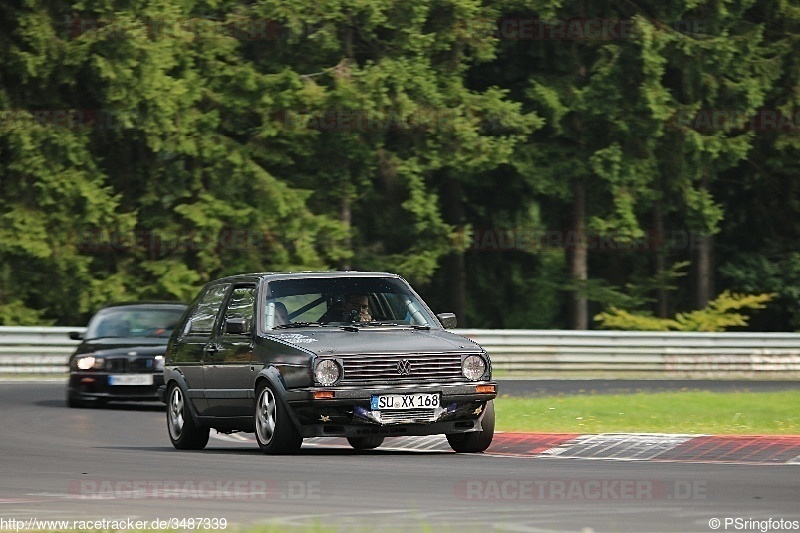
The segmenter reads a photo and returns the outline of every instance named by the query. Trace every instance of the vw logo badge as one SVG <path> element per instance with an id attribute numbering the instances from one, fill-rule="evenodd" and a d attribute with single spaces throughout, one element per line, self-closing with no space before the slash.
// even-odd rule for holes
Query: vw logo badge
<path id="1" fill-rule="evenodd" d="M 397 364 L 397 370 L 398 374 L 403 375 L 410 375 L 410 362 L 405 359 L 400 359 Z"/>

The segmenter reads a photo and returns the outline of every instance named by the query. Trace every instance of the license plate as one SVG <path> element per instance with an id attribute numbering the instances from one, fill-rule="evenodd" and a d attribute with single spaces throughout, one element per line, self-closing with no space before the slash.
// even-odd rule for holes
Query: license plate
<path id="1" fill-rule="evenodd" d="M 118 386 L 152 385 L 154 381 L 152 374 L 126 374 L 122 375 L 110 375 L 108 379 L 109 385 Z"/>
<path id="2" fill-rule="evenodd" d="M 424 394 L 403 394 L 373 395 L 371 398 L 371 410 L 396 410 L 407 409 L 434 408 L 438 407 L 440 402 L 438 393 L 428 393 Z"/>

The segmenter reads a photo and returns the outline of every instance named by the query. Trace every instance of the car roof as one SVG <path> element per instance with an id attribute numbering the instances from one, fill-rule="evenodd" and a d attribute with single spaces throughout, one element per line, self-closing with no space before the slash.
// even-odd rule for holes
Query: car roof
<path id="1" fill-rule="evenodd" d="M 397 274 L 385 272 L 369 271 L 296 271 L 294 272 L 269 272 L 245 273 L 233 275 L 213 280 L 211 283 L 224 282 L 233 282 L 246 280 L 250 281 L 263 280 L 267 281 L 283 279 L 324 278 L 340 278 L 363 277 L 381 277 L 402 278 Z"/>
<path id="2" fill-rule="evenodd" d="M 135 302 L 121 302 L 108 304 L 100 308 L 97 312 L 101 312 L 115 309 L 128 308 L 162 308 L 167 307 L 184 309 L 188 306 L 182 302 L 166 301 L 139 301 Z"/>

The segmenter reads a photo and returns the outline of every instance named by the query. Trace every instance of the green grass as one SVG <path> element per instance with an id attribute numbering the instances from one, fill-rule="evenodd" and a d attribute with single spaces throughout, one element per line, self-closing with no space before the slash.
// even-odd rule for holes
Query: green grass
<path id="1" fill-rule="evenodd" d="M 635 432 L 656 433 L 758 434 L 789 434 L 800 435 L 800 391 L 757 393 L 744 392 L 724 393 L 679 391 L 680 392 L 603 395 L 589 393 L 579 396 L 559 396 L 528 398 L 499 397 L 495 402 L 497 431 L 591 433 Z"/>

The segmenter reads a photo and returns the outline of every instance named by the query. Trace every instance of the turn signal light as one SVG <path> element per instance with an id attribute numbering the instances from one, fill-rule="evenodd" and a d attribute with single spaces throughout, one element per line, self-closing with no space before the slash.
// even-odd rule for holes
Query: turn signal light
<path id="1" fill-rule="evenodd" d="M 496 389 L 495 385 L 479 385 L 477 386 L 476 387 L 476 392 L 479 393 L 495 393 Z"/>
<path id="2" fill-rule="evenodd" d="M 334 392 L 332 391 L 317 391 L 313 392 L 313 398 L 316 399 L 330 399 L 334 398 Z"/>

